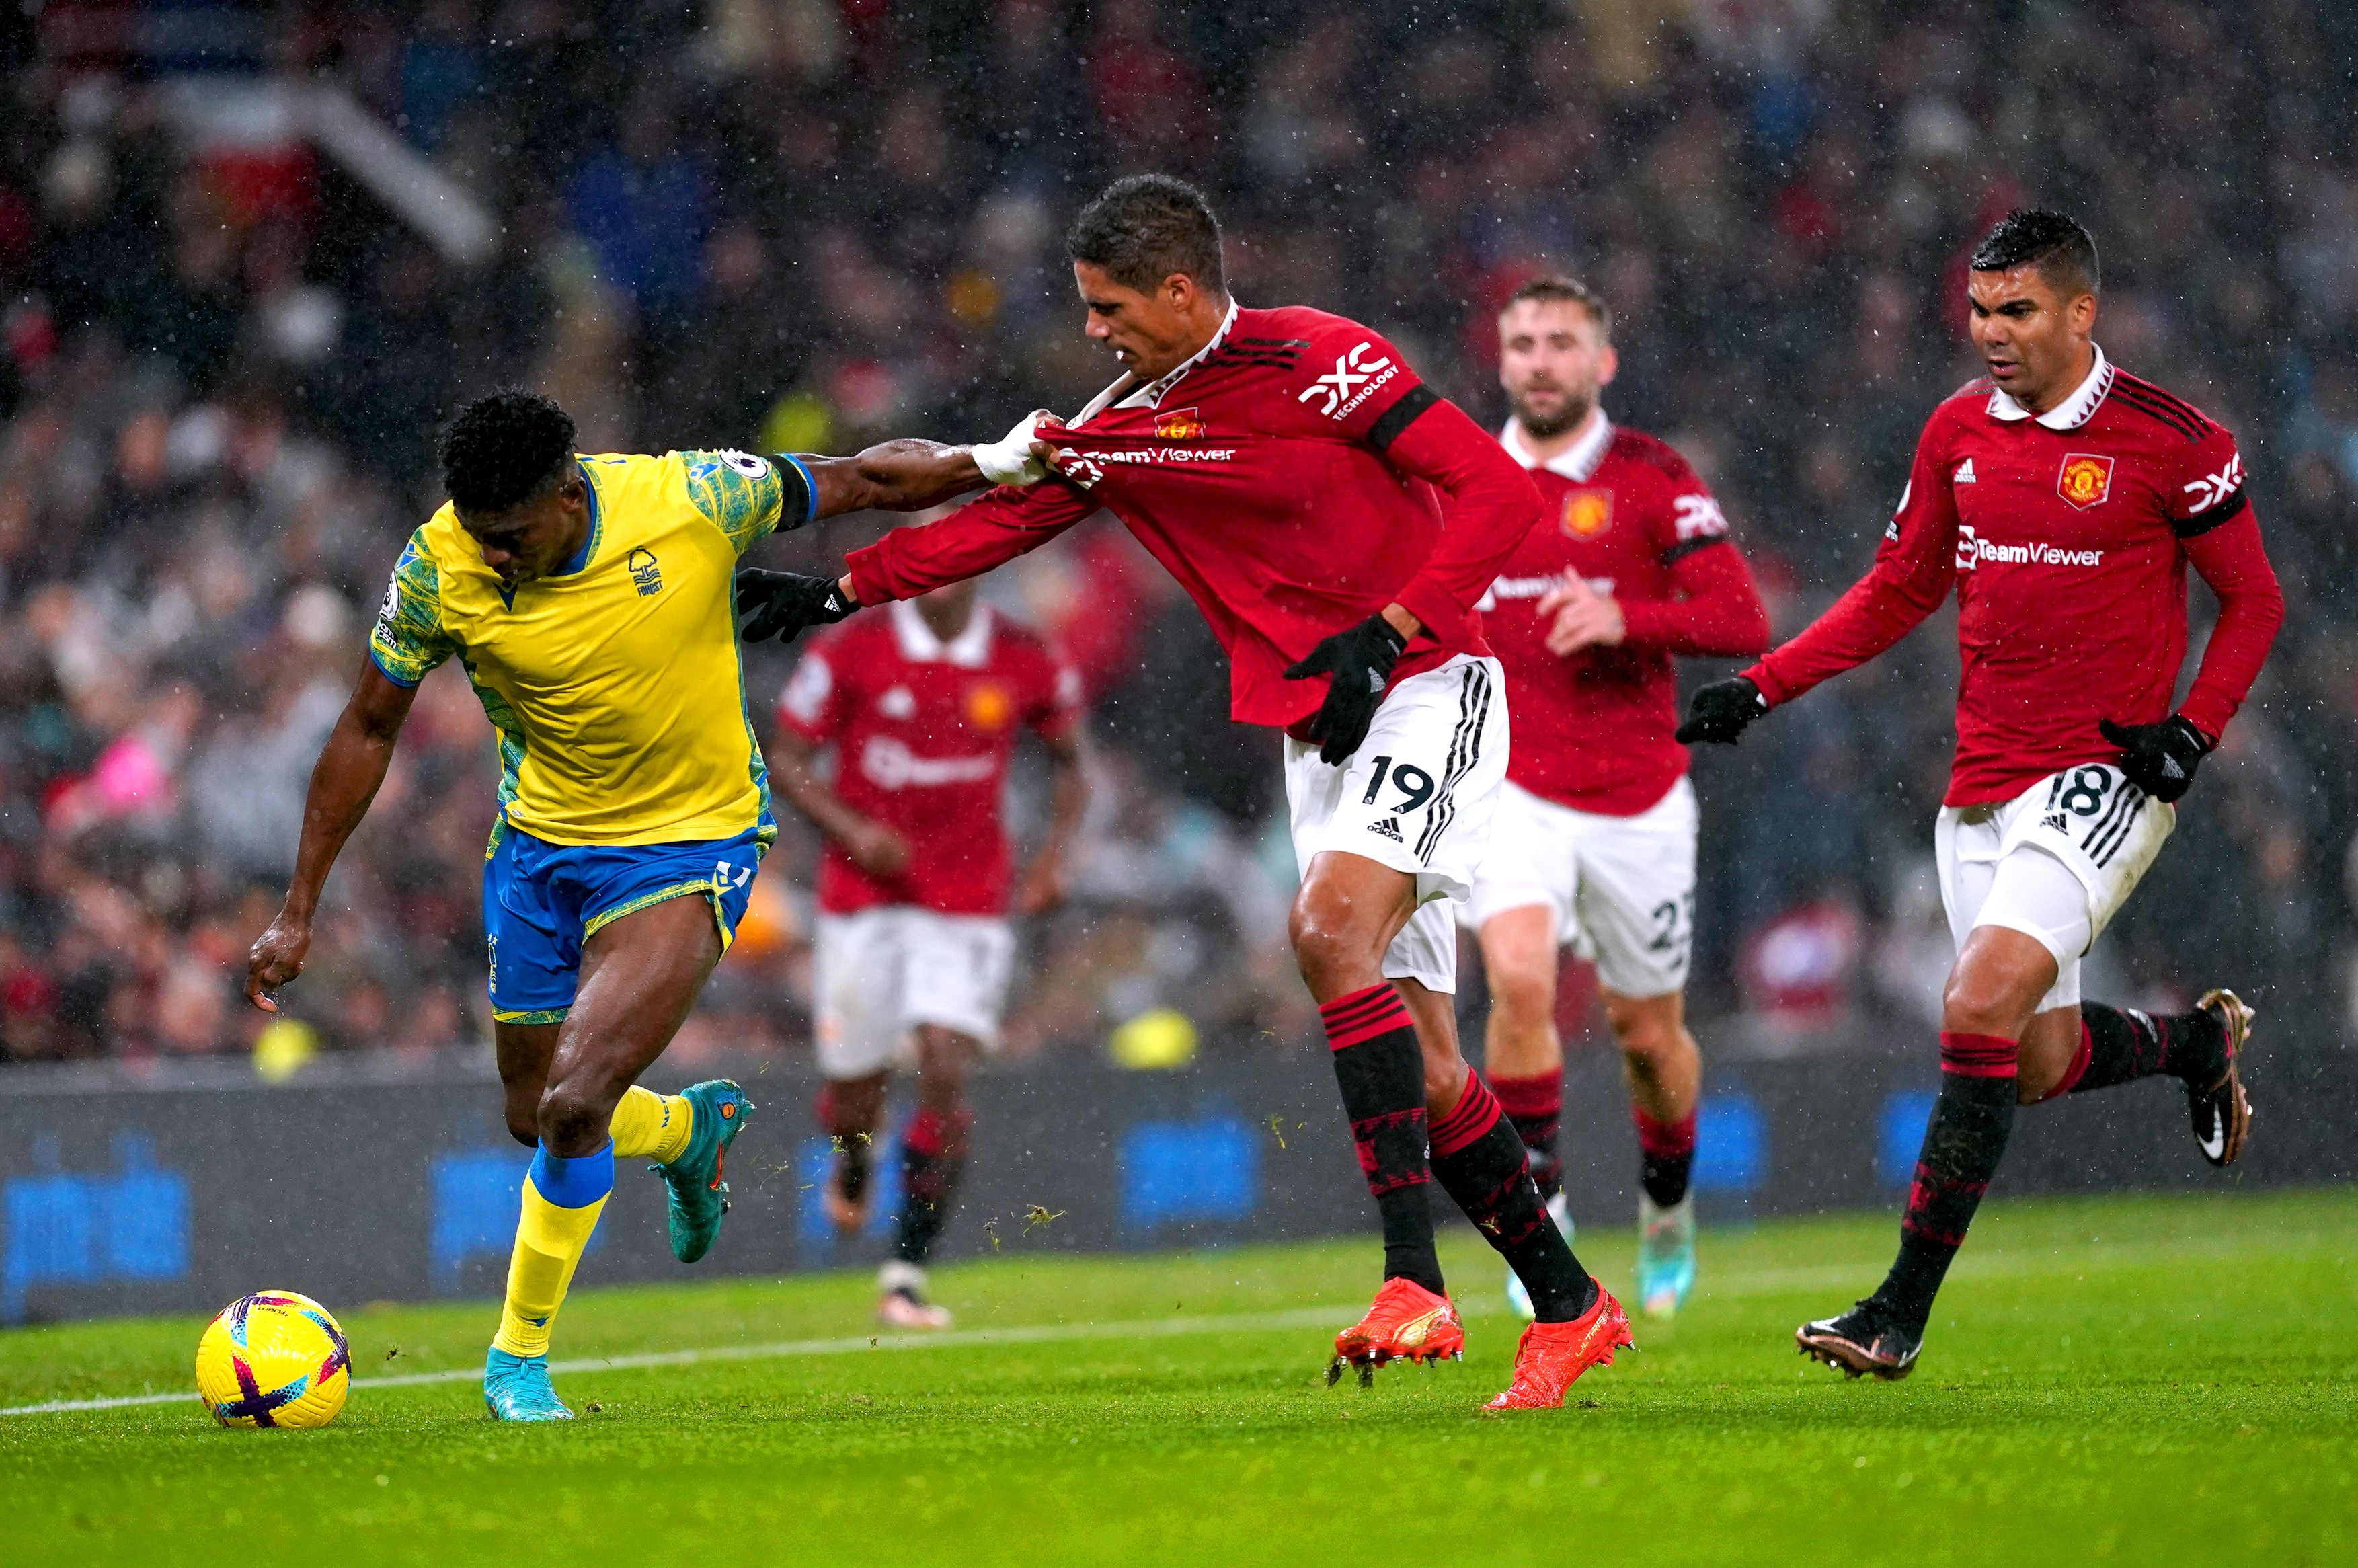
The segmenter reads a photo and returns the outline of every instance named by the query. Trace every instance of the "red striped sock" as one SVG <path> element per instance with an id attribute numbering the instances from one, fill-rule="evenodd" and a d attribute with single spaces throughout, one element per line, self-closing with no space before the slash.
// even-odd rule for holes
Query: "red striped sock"
<path id="1" fill-rule="evenodd" d="M 1384 982 L 1329 1001 L 1321 1007 L 1337 1080 L 1363 1173 L 1380 1214 L 1386 1250 L 1386 1278 L 1405 1277 L 1437 1293 L 1444 1290 L 1426 1190 L 1430 1178 L 1422 1054 L 1410 1013 L 1393 984 Z"/>
<path id="2" fill-rule="evenodd" d="M 1557 1152 L 1563 1097 L 1563 1075 L 1560 1067 L 1548 1073 L 1528 1076 L 1493 1076 L 1490 1084 L 1500 1104 L 1525 1146 L 1533 1179 L 1544 1200 L 1562 1191 L 1561 1167 Z"/>

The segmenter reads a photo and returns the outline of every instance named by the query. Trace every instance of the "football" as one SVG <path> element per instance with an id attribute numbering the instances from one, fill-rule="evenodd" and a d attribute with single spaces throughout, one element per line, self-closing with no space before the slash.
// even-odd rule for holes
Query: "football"
<path id="1" fill-rule="evenodd" d="M 307 1296 L 291 1292 L 266 1291 L 233 1301 L 211 1321 L 200 1338 L 195 1364 L 199 1390 L 208 1410 L 222 1426 L 316 1428 L 330 1422 L 344 1406 L 350 1385 L 348 1342 L 342 1330 L 330 1311 Z"/>

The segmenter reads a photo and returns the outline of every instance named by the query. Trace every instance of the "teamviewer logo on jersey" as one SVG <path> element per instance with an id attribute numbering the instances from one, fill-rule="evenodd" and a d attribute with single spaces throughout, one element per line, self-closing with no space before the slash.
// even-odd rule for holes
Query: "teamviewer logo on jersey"
<path id="1" fill-rule="evenodd" d="M 1397 373 L 1397 368 L 1388 357 L 1376 354 L 1372 341 L 1364 341 L 1336 360 L 1334 371 L 1320 376 L 1298 395 L 1298 402 L 1308 404 L 1323 398 L 1320 412 L 1330 417 L 1341 418 Z"/>

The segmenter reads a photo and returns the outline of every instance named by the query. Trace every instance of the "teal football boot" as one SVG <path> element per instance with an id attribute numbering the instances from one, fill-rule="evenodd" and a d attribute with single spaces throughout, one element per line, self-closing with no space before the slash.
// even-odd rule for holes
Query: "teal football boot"
<path id="1" fill-rule="evenodd" d="M 692 1107 L 691 1133 L 687 1147 L 673 1162 L 650 1166 L 668 1185 L 668 1231 L 672 1249 L 677 1260 L 690 1264 L 703 1258 L 714 1243 L 730 1206 L 723 1170 L 727 1150 L 755 1108 L 734 1080 L 718 1079 L 698 1083 L 680 1092 Z"/>
<path id="2" fill-rule="evenodd" d="M 546 1357 L 522 1357 L 492 1346 L 488 1352 L 483 1386 L 485 1402 L 492 1417 L 497 1421 L 526 1422 L 570 1421 L 573 1413 L 553 1391 Z"/>
<path id="3" fill-rule="evenodd" d="M 1666 1318 L 1676 1314 L 1693 1290 L 1696 1273 L 1694 1206 L 1692 1192 L 1670 1207 L 1659 1206 L 1641 1192 L 1637 1272 L 1638 1292 L 1642 1314 L 1649 1317 Z"/>

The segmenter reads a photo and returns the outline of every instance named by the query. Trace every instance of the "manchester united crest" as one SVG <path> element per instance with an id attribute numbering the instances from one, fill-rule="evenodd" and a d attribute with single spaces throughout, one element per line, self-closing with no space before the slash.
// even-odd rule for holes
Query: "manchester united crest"
<path id="1" fill-rule="evenodd" d="M 2115 460 L 2112 457 L 2082 453 L 2067 453 L 2062 461 L 2057 483 L 2059 495 L 2075 508 L 2084 510 L 2102 503 L 2107 498 Z"/>
<path id="2" fill-rule="evenodd" d="M 1191 407 L 1158 416 L 1154 427 L 1155 438 L 1165 440 L 1193 440 L 1202 438 L 1206 432 L 1206 426 L 1197 408 Z"/>
<path id="3" fill-rule="evenodd" d="M 1613 492 L 1605 488 L 1584 488 L 1571 492 L 1565 498 L 1561 521 L 1563 531 L 1569 536 L 1585 540 L 1596 538 L 1610 530 L 1613 514 Z"/>
<path id="4" fill-rule="evenodd" d="M 968 687 L 965 699 L 966 718 L 976 729 L 989 732 L 1003 729 L 1012 718 L 1012 701 L 1005 689 L 994 681 L 979 681 Z"/>

